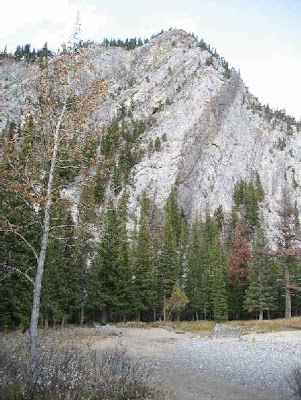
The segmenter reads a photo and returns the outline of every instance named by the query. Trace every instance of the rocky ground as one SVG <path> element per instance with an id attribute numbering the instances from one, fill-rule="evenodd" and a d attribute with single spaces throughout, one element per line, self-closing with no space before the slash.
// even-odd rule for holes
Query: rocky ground
<path id="1" fill-rule="evenodd" d="M 288 380 L 292 370 L 301 360 L 301 331 L 297 331 L 274 333 L 254 333 L 240 336 L 222 337 L 213 337 L 207 334 L 198 335 L 190 333 L 180 334 L 157 328 L 149 329 L 141 329 L 128 328 L 122 329 L 122 335 L 110 337 L 95 342 L 95 347 L 99 350 L 110 348 L 118 344 L 126 347 L 132 356 L 147 358 L 154 367 L 155 373 L 165 386 L 173 390 L 177 399 L 189 400 L 196 399 L 204 400 L 211 399 L 232 400 L 281 399 L 285 400 L 292 399 L 292 394 Z"/>

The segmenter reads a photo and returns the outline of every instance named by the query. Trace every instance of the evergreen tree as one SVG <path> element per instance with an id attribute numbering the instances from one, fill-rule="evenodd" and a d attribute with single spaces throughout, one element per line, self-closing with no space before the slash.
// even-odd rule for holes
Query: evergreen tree
<path id="1" fill-rule="evenodd" d="M 289 319 L 292 315 L 292 290 L 297 290 L 301 289 L 292 281 L 292 268 L 298 258 L 300 258 L 301 254 L 300 248 L 297 248 L 296 243 L 300 242 L 301 240 L 300 230 L 298 222 L 299 222 L 296 218 L 296 213 L 295 208 L 292 202 L 290 190 L 287 186 L 282 189 L 282 197 L 279 212 L 280 219 L 279 228 L 281 236 L 282 236 L 279 242 L 278 249 L 275 253 L 276 256 L 280 256 L 283 262 L 285 297 L 285 317 Z"/>
<path id="2" fill-rule="evenodd" d="M 275 307 L 275 292 L 276 276 L 274 267 L 270 259 L 268 245 L 262 228 L 258 228 L 255 233 L 250 263 L 250 272 L 248 278 L 248 285 L 245 293 L 244 306 L 247 311 L 252 313 L 254 312 L 259 313 L 259 319 L 263 320 L 263 312 L 273 310 Z"/>
<path id="3" fill-rule="evenodd" d="M 123 197 L 117 209 L 114 205 L 112 200 L 109 201 L 103 220 L 103 229 L 96 259 L 92 270 L 90 279 L 91 285 L 89 289 L 88 300 L 90 305 L 102 310 L 102 322 L 106 322 L 110 313 L 113 312 L 120 314 L 125 314 L 129 309 L 130 304 L 131 280 L 129 265 L 128 244 L 126 229 L 126 198 Z"/>
<path id="4" fill-rule="evenodd" d="M 259 201 L 256 189 L 252 181 L 246 185 L 245 202 L 245 214 L 246 220 L 253 230 L 257 227 L 258 227 L 259 221 Z"/>
<path id="5" fill-rule="evenodd" d="M 182 259 L 181 250 L 181 239 L 184 225 L 183 225 L 182 221 L 184 217 L 178 207 L 177 202 L 177 192 L 175 188 L 173 188 L 167 200 L 165 208 L 165 222 L 163 232 L 162 245 L 160 255 L 160 262 L 158 274 L 161 285 L 161 297 L 163 301 L 163 310 L 162 308 L 163 319 L 166 320 L 166 301 L 171 295 L 175 283 L 182 279 L 183 271 L 183 266 L 178 259 Z"/>
<path id="6" fill-rule="evenodd" d="M 231 244 L 230 250 L 228 256 L 228 275 L 229 279 L 228 283 L 229 303 L 231 312 L 233 318 L 237 319 L 243 316 L 243 306 L 244 294 L 247 282 L 247 279 L 249 271 L 250 249 L 250 237 L 248 229 L 245 222 L 241 219 L 240 219 L 237 224 Z"/>
<path id="7" fill-rule="evenodd" d="M 209 292 L 212 313 L 213 317 L 218 320 L 226 318 L 228 311 L 228 305 L 226 281 L 226 258 L 222 247 L 220 241 L 219 233 L 215 219 L 207 215 L 204 227 L 204 237 L 206 245 L 205 252 L 205 259 L 207 270 L 208 282 L 210 293 Z"/>
<path id="8" fill-rule="evenodd" d="M 134 299 L 137 319 L 140 320 L 141 314 L 149 309 L 152 303 L 153 292 L 152 289 L 153 276 L 152 271 L 152 258 L 150 242 L 150 234 L 148 221 L 149 205 L 150 207 L 149 201 L 145 194 L 144 194 L 141 201 L 141 210 L 139 228 L 136 246 L 134 248 Z"/>
<path id="9" fill-rule="evenodd" d="M 118 235 L 117 261 L 118 277 L 117 285 L 118 303 L 116 307 L 117 313 L 121 314 L 124 320 L 134 312 L 134 298 L 133 275 L 132 267 L 130 264 L 130 252 L 127 231 L 127 205 L 128 197 L 125 191 L 120 199 L 118 205 L 117 213 L 119 234 Z"/>
<path id="10" fill-rule="evenodd" d="M 193 224 L 191 230 L 189 241 L 187 262 L 186 285 L 185 284 L 187 294 L 190 302 L 189 307 L 193 312 L 198 320 L 201 315 L 206 319 L 210 310 L 210 301 L 207 270 L 205 260 L 205 246 L 203 234 L 203 228 L 200 221 L 196 220 Z"/>
<path id="11" fill-rule="evenodd" d="M 45 266 L 44 284 L 42 289 L 41 300 L 41 312 L 43 316 L 45 326 L 47 327 L 50 318 L 54 326 L 57 322 L 61 322 L 62 326 L 69 320 L 78 321 L 77 317 L 80 307 L 80 302 L 81 292 L 80 288 L 81 280 L 81 266 L 77 263 L 75 245 L 75 227 L 66 202 L 60 200 L 53 205 L 53 222 L 52 231 L 55 235 L 50 235 L 49 242 L 49 252 L 46 257 Z"/>

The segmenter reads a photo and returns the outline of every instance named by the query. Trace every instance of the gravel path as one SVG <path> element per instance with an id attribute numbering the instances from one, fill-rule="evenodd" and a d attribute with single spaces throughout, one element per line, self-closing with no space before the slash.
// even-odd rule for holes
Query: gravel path
<path id="1" fill-rule="evenodd" d="M 208 338 L 177 341 L 171 350 L 171 355 L 178 367 L 186 371 L 199 371 L 207 375 L 216 378 L 221 378 L 230 382 L 235 382 L 241 385 L 273 392 L 278 394 L 284 399 L 291 399 L 292 397 L 288 381 L 292 368 L 301 363 L 301 332 L 284 332 L 280 334 L 267 334 L 247 335 L 241 339 L 208 339 Z"/>
<path id="2" fill-rule="evenodd" d="M 240 338 L 225 338 L 213 339 L 206 336 L 201 337 L 191 334 L 178 334 L 161 329 L 133 329 L 127 328 L 121 338 L 111 338 L 98 342 L 97 348 L 105 348 L 113 346 L 118 342 L 126 346 L 132 355 L 149 359 L 155 367 L 158 375 L 167 386 L 175 391 L 176 399 L 187 400 L 203 400 L 207 399 L 234 400 L 271 400 L 275 399 L 292 400 L 292 394 L 287 380 L 293 367 L 301 363 L 301 331 L 261 334 L 253 334 L 245 335 Z"/>

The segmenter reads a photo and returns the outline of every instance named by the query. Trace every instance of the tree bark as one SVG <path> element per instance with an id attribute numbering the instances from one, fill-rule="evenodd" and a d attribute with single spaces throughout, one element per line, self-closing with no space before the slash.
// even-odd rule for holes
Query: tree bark
<path id="1" fill-rule="evenodd" d="M 166 322 L 166 294 L 164 290 L 163 303 L 163 321 Z"/>
<path id="2" fill-rule="evenodd" d="M 38 329 L 38 323 L 40 308 L 40 300 L 42 284 L 42 279 L 44 271 L 44 267 L 49 235 L 52 197 L 54 175 L 59 143 L 59 131 L 62 123 L 66 108 L 66 105 L 63 106 L 62 112 L 57 123 L 54 135 L 54 143 L 48 179 L 47 190 L 47 194 L 44 212 L 44 217 L 42 231 L 41 247 L 38 259 L 36 275 L 34 285 L 33 301 L 31 314 L 30 329 L 30 351 L 32 356 L 35 357 L 37 353 Z"/>
<path id="3" fill-rule="evenodd" d="M 263 311 L 261 308 L 259 315 L 259 321 L 262 321 L 263 319 Z"/>
<path id="4" fill-rule="evenodd" d="M 108 316 L 108 311 L 106 308 L 102 310 L 101 313 L 101 323 L 102 325 L 106 325 L 107 324 Z"/>
<path id="5" fill-rule="evenodd" d="M 47 330 L 48 330 L 49 325 L 48 314 L 45 314 L 44 321 L 44 329 Z"/>
<path id="6" fill-rule="evenodd" d="M 153 310 L 153 321 L 156 322 L 156 308 L 154 305 Z"/>
<path id="7" fill-rule="evenodd" d="M 80 306 L 80 326 L 83 326 L 84 324 L 85 315 L 84 314 L 84 303 L 82 302 Z"/>
<path id="8" fill-rule="evenodd" d="M 289 262 L 286 258 L 285 263 L 285 318 L 291 318 L 291 301 L 290 282 L 290 277 Z"/>

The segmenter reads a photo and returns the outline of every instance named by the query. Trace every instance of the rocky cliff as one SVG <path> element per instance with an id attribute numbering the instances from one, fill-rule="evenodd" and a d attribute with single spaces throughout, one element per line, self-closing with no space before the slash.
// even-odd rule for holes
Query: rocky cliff
<path id="1" fill-rule="evenodd" d="M 272 242 L 277 235 L 277 211 L 282 187 L 287 184 L 291 189 L 299 211 L 301 206 L 301 144 L 300 127 L 282 113 L 273 113 L 266 107 L 262 107 L 256 97 L 250 93 L 237 72 L 228 70 L 223 62 L 201 46 L 192 36 L 181 30 L 171 30 L 154 38 L 144 45 L 129 51 L 119 47 L 107 47 L 103 45 L 93 45 L 84 51 L 106 81 L 107 93 L 102 105 L 95 111 L 93 117 L 99 127 L 107 125 L 116 114 L 122 105 L 130 109 L 134 120 L 151 121 L 135 144 L 144 150 L 144 155 L 131 171 L 129 210 L 130 221 L 139 211 L 139 199 L 144 190 L 158 207 L 162 208 L 171 189 L 176 183 L 178 190 L 178 199 L 188 218 L 213 211 L 221 204 L 226 212 L 231 209 L 234 185 L 242 178 L 249 180 L 258 172 L 266 195 L 262 210 Z M 13 119 L 20 119 L 26 112 L 26 78 L 34 74 L 35 66 L 26 66 L 23 62 L 1 61 L 0 75 L 4 100 L 3 115 L 8 113 Z M 162 145 L 155 151 L 147 151 L 150 142 L 154 142 L 159 137 Z M 111 193 L 108 187 L 106 197 Z"/>

